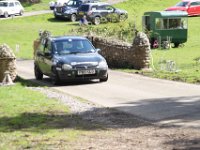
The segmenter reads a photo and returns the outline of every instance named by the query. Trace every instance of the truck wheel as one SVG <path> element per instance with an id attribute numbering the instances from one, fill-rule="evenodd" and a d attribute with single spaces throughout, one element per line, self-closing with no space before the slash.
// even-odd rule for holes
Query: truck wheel
<path id="1" fill-rule="evenodd" d="M 71 21 L 74 22 L 77 20 L 76 14 L 72 14 L 71 17 Z"/>
<path id="2" fill-rule="evenodd" d="M 178 45 L 181 43 L 174 43 L 174 47 L 176 48 L 180 46 Z"/>
<path id="3" fill-rule="evenodd" d="M 101 22 L 100 17 L 95 17 L 94 19 L 94 23 L 95 25 L 99 25 Z"/>
<path id="4" fill-rule="evenodd" d="M 34 65 L 34 72 L 36 80 L 42 80 L 43 78 L 43 73 L 42 73 L 37 65 Z"/>

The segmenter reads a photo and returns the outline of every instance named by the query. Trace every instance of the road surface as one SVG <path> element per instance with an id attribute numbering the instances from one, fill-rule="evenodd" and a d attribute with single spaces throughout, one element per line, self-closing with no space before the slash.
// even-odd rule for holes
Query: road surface
<path id="1" fill-rule="evenodd" d="M 42 85 L 49 86 L 49 87 L 71 95 L 83 98 L 106 107 L 110 107 L 115 108 L 121 111 L 127 112 L 143 119 L 157 123 L 166 124 L 171 124 L 179 126 L 192 127 L 200 128 L 200 85 L 196 85 L 183 83 L 164 80 L 150 78 L 138 75 L 109 70 L 109 78 L 108 82 L 102 83 L 97 82 L 83 83 L 72 83 L 60 86 L 53 86 L 50 81 L 48 77 L 38 83 Z M 33 69 L 33 60 L 23 60 L 17 62 L 18 75 L 25 79 L 37 82 L 34 78 Z"/>

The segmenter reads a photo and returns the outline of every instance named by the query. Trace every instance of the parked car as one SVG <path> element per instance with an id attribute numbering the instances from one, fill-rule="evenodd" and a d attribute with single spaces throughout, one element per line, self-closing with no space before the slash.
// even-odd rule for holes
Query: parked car
<path id="1" fill-rule="evenodd" d="M 24 11 L 24 9 L 19 1 L 15 0 L 7 0 L 5 1 L 0 1 L 0 16 L 4 16 L 6 18 L 10 16 L 10 15 L 14 15 L 18 14 L 19 15 L 23 15 Z"/>
<path id="2" fill-rule="evenodd" d="M 164 10 L 168 11 L 172 11 L 176 10 L 183 11 L 187 11 L 189 17 L 190 16 L 195 16 L 200 15 L 200 0 L 183 0 L 181 1 L 174 6 L 170 7 Z"/>
<path id="3" fill-rule="evenodd" d="M 49 2 L 49 6 L 50 10 L 54 10 L 54 8 L 60 6 L 60 7 L 67 3 L 69 0 L 56 0 L 58 1 L 53 1 Z"/>
<path id="4" fill-rule="evenodd" d="M 71 22 L 75 22 L 77 19 L 77 11 L 80 6 L 84 3 L 90 2 L 94 2 L 97 0 L 71 0 L 63 6 L 56 6 L 54 10 L 54 14 L 55 18 L 63 18 L 73 21 Z"/>
<path id="5" fill-rule="evenodd" d="M 78 12 L 78 18 L 80 19 L 84 16 L 86 16 L 87 20 L 92 23 L 96 25 L 101 24 L 99 23 L 109 21 L 113 21 L 113 19 L 120 21 L 124 20 L 128 18 L 128 14 L 127 11 L 116 8 L 106 3 L 100 2 L 98 3 L 89 3 L 83 4 L 79 7 Z"/>
<path id="6" fill-rule="evenodd" d="M 62 36 L 58 37 L 49 37 L 43 40 L 42 41 L 38 48 L 35 52 L 34 59 L 34 66 L 35 78 L 40 81 L 43 77 L 43 75 L 49 76 L 52 80 L 53 84 L 58 84 L 62 81 L 78 80 L 98 79 L 102 82 L 108 81 L 108 66 L 106 61 L 98 52 L 99 50 L 95 48 L 92 44 L 88 39 L 84 37 L 74 36 Z"/>

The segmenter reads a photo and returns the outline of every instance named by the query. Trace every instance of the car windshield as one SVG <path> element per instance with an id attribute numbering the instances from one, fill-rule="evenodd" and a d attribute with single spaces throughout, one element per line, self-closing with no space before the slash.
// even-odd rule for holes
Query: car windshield
<path id="1" fill-rule="evenodd" d="M 8 3 L 6 2 L 0 2 L 0 7 L 7 7 L 8 5 Z"/>
<path id="2" fill-rule="evenodd" d="M 77 1 L 71 0 L 73 1 L 69 1 L 66 5 L 66 6 L 73 7 L 79 7 L 79 6 L 81 3 L 81 1 Z"/>
<path id="3" fill-rule="evenodd" d="M 56 53 L 60 55 L 66 54 L 70 54 L 85 53 L 94 53 L 95 51 L 95 49 L 89 41 L 85 39 L 86 40 L 82 39 L 67 39 L 69 40 L 55 41 L 53 45 L 55 52 Z"/>
<path id="4" fill-rule="evenodd" d="M 184 7 L 189 3 L 187 2 L 179 2 L 179 3 L 174 6 L 182 7 Z"/>

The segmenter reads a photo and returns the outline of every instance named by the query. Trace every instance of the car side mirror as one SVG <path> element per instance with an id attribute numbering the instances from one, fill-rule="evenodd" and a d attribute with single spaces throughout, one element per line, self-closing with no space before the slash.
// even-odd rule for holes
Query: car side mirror
<path id="1" fill-rule="evenodd" d="M 97 47 L 96 52 L 100 52 L 101 50 L 102 49 L 98 48 Z"/>
<path id="2" fill-rule="evenodd" d="M 44 52 L 44 55 L 48 57 L 52 55 L 51 54 L 50 52 Z"/>

